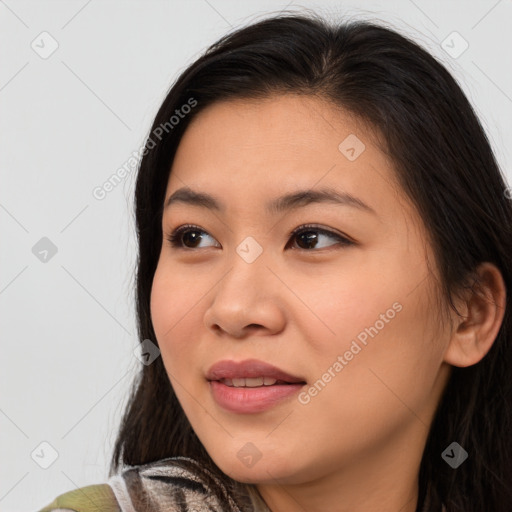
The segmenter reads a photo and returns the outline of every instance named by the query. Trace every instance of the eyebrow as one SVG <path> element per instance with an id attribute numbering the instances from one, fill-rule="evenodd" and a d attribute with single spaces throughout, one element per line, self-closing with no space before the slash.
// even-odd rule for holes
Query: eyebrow
<path id="1" fill-rule="evenodd" d="M 320 203 L 329 203 L 333 204 L 353 207 L 376 215 L 375 210 L 358 198 L 346 192 L 339 192 L 331 188 L 324 188 L 312 190 L 299 190 L 276 198 L 266 203 L 266 211 L 270 214 L 277 214 L 311 204 Z M 225 206 L 216 198 L 209 194 L 193 190 L 189 187 L 182 187 L 174 192 L 167 200 L 165 204 L 165 209 L 174 204 L 181 203 L 221 212 L 225 212 Z"/>

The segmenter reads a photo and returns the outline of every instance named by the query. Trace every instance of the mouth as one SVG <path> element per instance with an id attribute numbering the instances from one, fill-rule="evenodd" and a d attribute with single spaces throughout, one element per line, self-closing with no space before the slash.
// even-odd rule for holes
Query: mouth
<path id="1" fill-rule="evenodd" d="M 214 401 L 222 408 L 230 412 L 241 413 L 255 413 L 262 412 L 281 403 L 286 399 L 298 393 L 307 382 L 302 377 L 293 375 L 277 367 L 265 362 L 253 359 L 239 362 L 227 360 L 217 362 L 209 369 L 206 375 Z"/>

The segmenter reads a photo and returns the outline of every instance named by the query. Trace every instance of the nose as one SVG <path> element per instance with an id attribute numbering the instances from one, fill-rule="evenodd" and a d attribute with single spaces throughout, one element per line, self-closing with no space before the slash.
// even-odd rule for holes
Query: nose
<path id="1" fill-rule="evenodd" d="M 284 327 L 285 317 L 283 284 L 276 276 L 274 271 L 268 266 L 263 254 L 250 264 L 236 253 L 230 260 L 231 265 L 208 296 L 210 303 L 204 315 L 204 325 L 218 336 L 231 337 L 238 339 L 242 339 L 248 336 L 260 335 L 261 336 L 279 333 Z"/>

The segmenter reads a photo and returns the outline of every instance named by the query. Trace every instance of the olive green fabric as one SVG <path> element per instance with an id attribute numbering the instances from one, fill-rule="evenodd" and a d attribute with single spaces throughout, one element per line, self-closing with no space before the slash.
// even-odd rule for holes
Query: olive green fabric
<path id="1" fill-rule="evenodd" d="M 75 490 L 65 493 L 59 496 L 51 503 L 37 512 L 50 512 L 58 509 L 62 509 L 77 512 L 119 512 L 121 511 L 111 487 L 107 484 L 99 484 L 79 488 Z"/>

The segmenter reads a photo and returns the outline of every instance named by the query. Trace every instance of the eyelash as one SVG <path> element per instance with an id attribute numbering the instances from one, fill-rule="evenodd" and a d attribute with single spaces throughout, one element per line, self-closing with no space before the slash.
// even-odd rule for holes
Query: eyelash
<path id="1" fill-rule="evenodd" d="M 298 227 L 289 234 L 289 238 L 296 237 L 304 232 L 315 231 L 319 233 L 338 240 L 338 244 L 333 244 L 334 248 L 337 245 L 344 247 L 355 245 L 355 243 L 347 238 L 332 231 L 324 229 L 312 224 L 306 224 Z M 189 248 L 184 246 L 181 241 L 181 236 L 188 231 L 194 231 L 209 235 L 208 233 L 197 226 L 193 225 L 185 225 L 178 228 L 166 236 L 166 240 L 170 243 L 172 247 L 190 251 L 197 250 L 197 248 Z M 332 246 L 320 249 L 305 249 L 299 248 L 298 250 L 309 252 L 317 252 L 320 250 L 330 250 Z"/>

